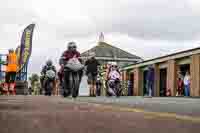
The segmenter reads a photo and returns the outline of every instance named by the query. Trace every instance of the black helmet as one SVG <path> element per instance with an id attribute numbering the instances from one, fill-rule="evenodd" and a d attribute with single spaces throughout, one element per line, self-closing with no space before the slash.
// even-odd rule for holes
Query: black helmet
<path id="1" fill-rule="evenodd" d="M 9 48 L 9 52 L 14 52 L 14 49 L 12 47 L 10 50 Z"/>
<path id="2" fill-rule="evenodd" d="M 74 48 L 75 50 L 77 47 L 75 42 L 69 42 L 67 46 L 68 49 Z"/>
<path id="3" fill-rule="evenodd" d="M 48 59 L 50 60 L 47 60 L 46 65 L 48 66 L 52 66 L 53 63 L 52 60 Z"/>

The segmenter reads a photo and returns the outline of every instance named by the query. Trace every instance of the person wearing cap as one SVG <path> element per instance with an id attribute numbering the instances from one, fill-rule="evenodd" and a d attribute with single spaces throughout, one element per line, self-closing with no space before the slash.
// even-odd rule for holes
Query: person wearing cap
<path id="1" fill-rule="evenodd" d="M 7 60 L 6 73 L 6 81 L 5 86 L 7 95 L 8 94 L 12 94 L 12 95 L 16 94 L 15 89 L 15 79 L 18 68 L 17 57 L 16 52 L 15 54 L 14 49 L 9 49 L 9 52 L 7 56 Z"/>
<path id="2" fill-rule="evenodd" d="M 88 55 L 90 55 L 90 57 L 85 63 L 86 68 L 87 66 L 86 73 L 86 74 L 88 77 L 89 91 L 90 89 L 89 94 L 91 96 L 96 96 L 96 83 L 98 71 L 98 66 L 100 65 L 98 61 L 99 60 L 96 60 L 95 56 L 96 56 L 94 52 L 92 52 Z"/>

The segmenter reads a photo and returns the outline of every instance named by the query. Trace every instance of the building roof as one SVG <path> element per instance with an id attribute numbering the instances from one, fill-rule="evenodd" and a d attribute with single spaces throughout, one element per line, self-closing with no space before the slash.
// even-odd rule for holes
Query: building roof
<path id="1" fill-rule="evenodd" d="M 81 54 L 81 57 L 86 57 L 88 56 L 90 52 L 95 52 L 97 58 L 98 57 L 114 58 L 120 58 L 135 59 L 141 59 L 141 58 L 137 56 L 127 52 L 121 49 L 111 45 L 104 42 L 99 42 L 99 44 L 98 45 L 94 47 L 89 50 L 86 51 Z"/>
<path id="2" fill-rule="evenodd" d="M 133 64 L 128 65 L 123 68 L 123 70 L 131 69 L 136 67 L 140 67 L 148 65 L 155 63 L 159 63 L 164 62 L 171 59 L 175 59 L 182 58 L 188 56 L 190 56 L 196 54 L 200 54 L 200 47 L 195 48 L 191 49 L 190 49 L 183 51 L 178 52 L 166 55 L 151 59 L 142 61 L 143 62 L 140 62 Z"/>

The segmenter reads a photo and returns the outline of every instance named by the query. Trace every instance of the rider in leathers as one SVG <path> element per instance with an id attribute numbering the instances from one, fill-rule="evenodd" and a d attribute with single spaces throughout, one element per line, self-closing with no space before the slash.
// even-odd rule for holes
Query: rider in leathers
<path id="1" fill-rule="evenodd" d="M 62 78 L 66 79 L 65 80 L 64 84 L 62 85 L 64 85 L 64 89 L 63 96 L 65 97 L 70 95 L 71 93 L 71 89 L 69 87 L 69 75 L 71 71 L 70 69 L 64 68 L 64 66 L 67 62 L 68 61 L 70 60 L 68 59 L 74 58 L 74 57 L 79 59 L 79 60 L 82 64 L 82 60 L 80 58 L 80 54 L 77 50 L 77 47 L 75 42 L 69 42 L 67 48 L 66 52 L 65 50 L 64 53 L 62 55 L 60 60 L 59 63 L 61 66 L 60 74 L 58 75 L 60 75 L 59 79 L 61 80 L 60 82 L 62 83 Z M 80 81 L 78 82 L 81 82 L 81 79 L 83 72 L 82 70 L 79 71 Z M 64 71 L 65 69 L 65 73 Z M 62 74 L 63 73 L 65 74 Z M 63 76 L 65 77 L 62 77 Z"/>
<path id="2" fill-rule="evenodd" d="M 53 70 L 56 74 L 56 67 L 54 66 L 52 61 L 50 60 L 49 59 L 46 63 L 46 65 L 42 68 L 41 75 L 41 80 L 40 78 L 41 81 L 42 89 L 46 88 L 45 76 L 47 71 L 49 70 Z M 46 90 L 45 93 L 46 95 Z"/>

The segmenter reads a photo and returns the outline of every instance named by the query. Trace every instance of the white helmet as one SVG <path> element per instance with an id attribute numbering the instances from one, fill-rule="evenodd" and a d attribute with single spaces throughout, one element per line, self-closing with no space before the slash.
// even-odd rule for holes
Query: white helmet
<path id="1" fill-rule="evenodd" d="M 110 62 L 109 64 L 113 66 L 117 66 L 117 63 L 115 62 Z"/>

